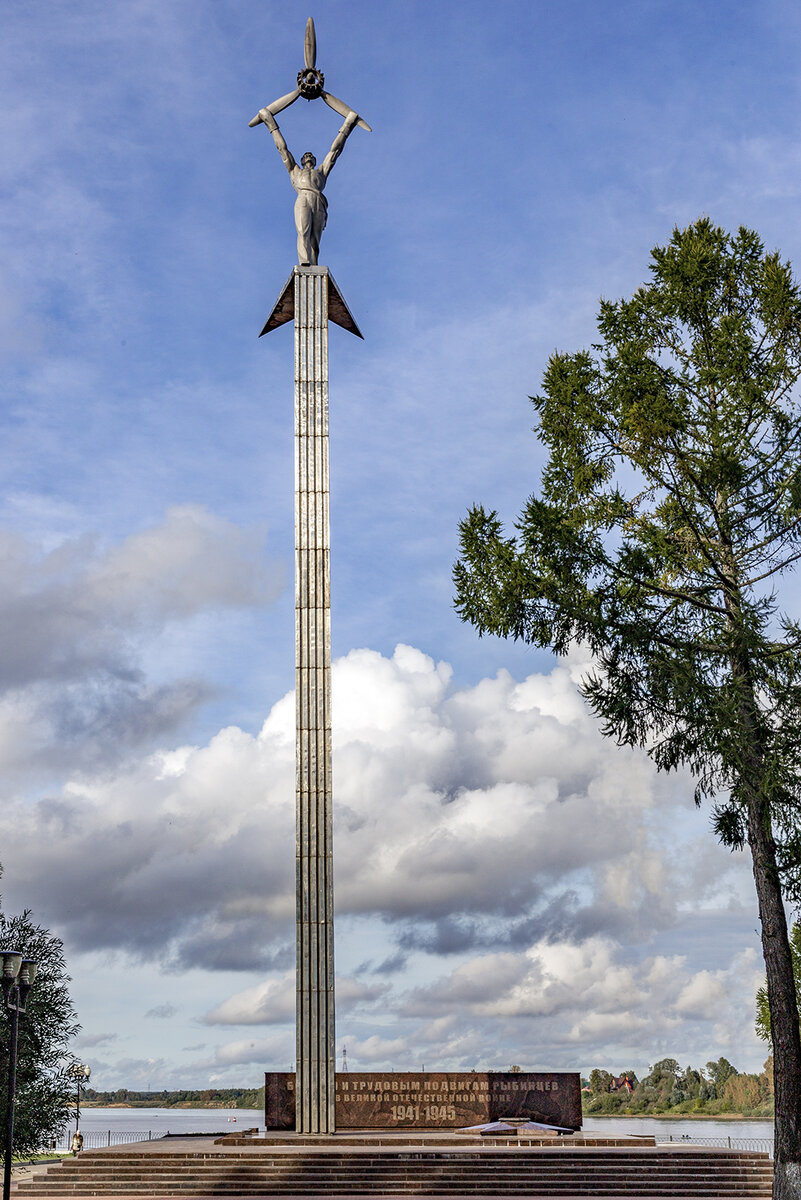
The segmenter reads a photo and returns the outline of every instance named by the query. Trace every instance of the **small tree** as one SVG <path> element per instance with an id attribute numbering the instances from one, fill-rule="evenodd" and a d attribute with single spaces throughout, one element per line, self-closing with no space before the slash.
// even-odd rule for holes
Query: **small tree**
<path id="1" fill-rule="evenodd" d="M 700 1091 L 701 1079 L 700 1072 L 688 1065 L 683 1074 L 681 1082 L 681 1087 L 687 1098 L 693 1099 L 697 1099 Z"/>
<path id="2" fill-rule="evenodd" d="M 613 1080 L 613 1076 L 606 1070 L 595 1068 L 590 1073 L 589 1085 L 594 1097 L 610 1092 Z"/>
<path id="3" fill-rule="evenodd" d="M 0 947 L 20 951 L 38 964 L 38 974 L 26 1002 L 27 1015 L 20 1020 L 14 1135 L 14 1156 L 28 1156 L 46 1147 L 61 1134 L 68 1123 L 75 1084 L 65 1071 L 71 1060 L 67 1045 L 79 1028 L 69 994 L 62 942 L 48 931 L 34 924 L 28 910 L 18 916 L 8 918 L 0 912 Z M 11 1017 L 4 1004 L 0 1004 L 0 1039 L 3 1049 L 0 1059 L 0 1103 L 4 1102 L 7 1092 Z"/>
<path id="4" fill-rule="evenodd" d="M 760 1076 L 755 1074 L 739 1073 L 730 1077 L 724 1085 L 723 1094 L 724 1100 L 733 1112 L 749 1116 L 759 1109 L 765 1098 L 763 1089 L 760 1085 Z"/>
<path id="5" fill-rule="evenodd" d="M 715 1061 L 707 1062 L 705 1069 L 712 1088 L 712 1096 L 723 1098 L 725 1085 L 728 1080 L 738 1074 L 737 1070 L 726 1058 L 722 1057 Z"/>
<path id="6" fill-rule="evenodd" d="M 644 1089 L 652 1094 L 654 1102 L 667 1109 L 685 1098 L 679 1087 L 679 1074 L 680 1070 L 678 1060 L 667 1058 L 657 1062 L 649 1069 L 649 1073 L 642 1081 Z"/>
<path id="7" fill-rule="evenodd" d="M 609 1114 L 619 1113 L 624 1104 L 625 1096 L 619 1093 L 608 1093 L 603 1093 L 598 1097 L 594 1097 L 588 1108 L 588 1112 L 593 1113 Z"/>
<path id="8" fill-rule="evenodd" d="M 782 891 L 799 896 L 801 760 L 801 626 L 777 612 L 776 582 L 801 555 L 801 423 L 794 387 L 801 373 L 801 296 L 788 264 L 765 252 L 756 233 L 742 228 L 733 237 L 704 218 L 652 252 L 651 280 L 629 300 L 602 302 L 598 322 L 601 340 L 592 353 L 553 354 L 544 377 L 543 394 L 535 398 L 541 440 L 549 453 L 538 494 L 528 500 L 513 538 L 506 538 L 498 514 L 475 507 L 461 526 L 461 558 L 455 568 L 457 610 L 480 631 L 523 639 L 563 654 L 580 641 L 595 655 L 581 688 L 607 736 L 645 748 L 660 769 L 690 768 L 696 779 L 695 801 L 712 800 L 715 830 L 726 846 L 750 847 L 760 918 L 776 1069 L 775 1197 L 801 1197 L 801 1037 Z"/>
<path id="9" fill-rule="evenodd" d="M 649 1068 L 649 1072 L 643 1081 L 647 1085 L 657 1087 L 666 1086 L 671 1089 L 676 1085 L 680 1070 L 678 1061 L 672 1058 L 666 1058 L 657 1062 Z"/>

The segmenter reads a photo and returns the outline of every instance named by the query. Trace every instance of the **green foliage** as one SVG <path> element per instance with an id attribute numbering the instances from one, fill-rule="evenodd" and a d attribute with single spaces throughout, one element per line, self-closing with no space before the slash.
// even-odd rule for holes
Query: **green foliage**
<path id="1" fill-rule="evenodd" d="M 65 1073 L 71 1059 L 68 1049 L 69 1041 L 79 1029 L 69 993 L 62 942 L 48 931 L 34 924 L 28 911 L 10 918 L 0 913 L 0 947 L 20 951 L 38 964 L 38 974 L 27 1000 L 27 1015 L 20 1021 L 17 1074 L 17 1097 L 15 1109 L 14 1157 L 27 1157 L 44 1148 L 63 1131 L 70 1118 L 70 1105 L 75 1093 L 75 1082 Z M 0 1006 L 0 1096 L 7 1096 L 9 1045 L 11 1026 L 11 1016 L 4 1004 Z"/>
<path id="2" fill-rule="evenodd" d="M 591 1114 L 600 1113 L 600 1114 L 609 1115 L 620 1113 L 623 1108 L 627 1096 L 622 1093 L 609 1093 L 607 1092 L 593 1097 L 587 1107 L 586 1111 Z"/>
<path id="3" fill-rule="evenodd" d="M 667 1058 L 657 1062 L 649 1070 L 649 1074 L 644 1078 L 643 1082 L 646 1086 L 674 1088 L 679 1076 L 679 1064 L 677 1060 L 671 1058 Z"/>
<path id="4" fill-rule="evenodd" d="M 771 1041 L 771 1022 L 767 986 L 763 986 L 758 989 L 756 996 L 756 1018 L 755 1027 L 757 1035 L 766 1041 Z M 795 921 L 792 926 L 790 932 L 790 946 L 792 961 L 792 965 L 797 997 L 801 995 L 801 922 Z"/>
<path id="5" fill-rule="evenodd" d="M 595 1068 L 590 1074 L 589 1085 L 594 1097 L 610 1092 L 613 1077 L 609 1072 Z"/>
<path id="6" fill-rule="evenodd" d="M 726 1083 L 729 1079 L 738 1074 L 736 1068 L 722 1056 L 717 1062 L 711 1061 L 706 1064 L 706 1072 L 712 1097 L 723 1097 Z"/>
<path id="7" fill-rule="evenodd" d="M 606 734 L 625 744 L 643 746 L 661 770 L 688 766 L 696 779 L 696 802 L 712 798 L 716 834 L 731 848 L 745 844 L 747 803 L 756 795 L 768 805 L 786 888 L 801 896 L 801 834 L 796 827 L 801 783 L 801 627 L 777 611 L 774 584 L 801 553 L 801 421 L 792 389 L 801 372 L 801 296 L 787 264 L 765 251 L 756 233 L 743 228 L 731 236 L 704 218 L 653 250 L 650 281 L 627 300 L 602 302 L 598 319 L 600 342 L 589 351 L 551 356 L 535 406 L 540 440 L 548 452 L 539 492 L 526 503 L 513 537 L 506 537 L 497 514 L 476 506 L 461 525 L 461 556 L 454 569 L 457 612 L 480 631 L 523 640 L 564 654 L 576 641 L 589 647 L 595 664 L 580 686 Z"/>
<path id="8" fill-rule="evenodd" d="M 714 1116 L 723 1113 L 737 1113 L 746 1116 L 771 1116 L 773 1109 L 773 1084 L 772 1061 L 768 1059 L 761 1074 L 741 1074 L 724 1058 L 708 1063 L 704 1070 L 689 1066 L 680 1070 L 677 1060 L 668 1058 L 655 1063 L 644 1078 L 638 1082 L 633 1072 L 620 1072 L 617 1079 L 629 1074 L 635 1084 L 633 1092 L 622 1089 L 610 1092 L 602 1089 L 606 1081 L 611 1085 L 615 1077 L 610 1072 L 597 1068 L 590 1074 L 598 1079 L 599 1090 L 583 1096 L 583 1110 L 586 1114 L 655 1115 L 664 1114 L 677 1115 L 686 1114 Z"/>
<path id="9" fill-rule="evenodd" d="M 685 1070 L 682 1078 L 681 1085 L 688 1099 L 694 1100 L 698 1098 L 703 1080 L 700 1072 L 689 1066 Z"/>
<path id="10" fill-rule="evenodd" d="M 758 1111 L 762 1105 L 766 1103 L 769 1097 L 767 1076 L 762 1075 L 734 1073 L 725 1083 L 723 1093 L 723 1098 L 726 1103 L 731 1106 L 732 1111 L 752 1113 Z"/>
<path id="11" fill-rule="evenodd" d="M 86 1100 L 93 1104 L 103 1105 L 124 1103 L 136 1107 L 146 1107 L 203 1106 L 255 1110 L 264 1108 L 264 1087 L 257 1088 L 189 1089 L 170 1091 L 136 1091 L 128 1089 L 118 1089 L 114 1091 L 98 1091 L 88 1087 L 84 1093 Z"/>

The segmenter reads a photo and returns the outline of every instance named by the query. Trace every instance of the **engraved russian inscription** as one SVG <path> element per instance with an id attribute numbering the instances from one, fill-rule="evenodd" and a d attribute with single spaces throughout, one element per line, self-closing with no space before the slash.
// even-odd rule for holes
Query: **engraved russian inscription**
<path id="1" fill-rule="evenodd" d="M 336 1128 L 371 1129 L 457 1128 L 510 1117 L 516 1117 L 574 1129 L 581 1127 L 580 1077 L 577 1073 L 401 1073 L 380 1074 L 360 1073 L 337 1073 L 335 1083 Z M 266 1075 L 265 1102 L 265 1124 L 268 1129 L 294 1129 L 295 1078 L 290 1074 L 270 1072 Z"/>

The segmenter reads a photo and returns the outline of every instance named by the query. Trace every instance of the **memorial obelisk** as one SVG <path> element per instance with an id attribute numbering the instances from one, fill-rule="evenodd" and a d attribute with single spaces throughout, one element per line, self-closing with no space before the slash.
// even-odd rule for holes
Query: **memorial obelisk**
<path id="1" fill-rule="evenodd" d="M 327 267 L 318 265 L 319 241 L 327 216 L 325 182 L 355 124 L 370 129 L 355 112 L 324 90 L 324 76 L 316 67 L 315 30 L 310 17 L 306 28 L 304 69 L 298 74 L 297 89 L 261 110 L 250 125 L 264 123 L 270 131 L 296 191 L 295 218 L 299 259 L 261 334 L 294 319 L 295 379 L 294 399 L 295 461 L 295 652 L 296 708 L 296 1049 L 295 1129 L 304 1133 L 333 1133 L 335 1129 L 335 1015 L 334 992 L 331 706 L 328 331 L 329 320 L 362 337 Z M 346 118 L 319 170 L 312 152 L 305 152 L 298 167 L 279 129 L 274 116 L 300 97 L 321 99 Z"/>

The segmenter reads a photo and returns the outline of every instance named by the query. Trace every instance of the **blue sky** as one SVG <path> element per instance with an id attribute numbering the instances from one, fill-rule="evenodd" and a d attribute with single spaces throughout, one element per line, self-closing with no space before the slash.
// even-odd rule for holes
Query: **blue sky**
<path id="1" fill-rule="evenodd" d="M 330 346 L 339 1032 L 352 1067 L 643 1067 L 666 1053 L 697 1064 L 724 1054 L 743 1069 L 762 1063 L 750 1008 L 761 970 L 747 860 L 717 848 L 685 778 L 657 779 L 645 759 L 604 743 L 576 695 L 581 654 L 566 663 L 496 639 L 480 640 L 453 615 L 450 576 L 461 516 L 478 499 L 511 519 L 536 485 L 541 458 L 529 403 L 551 351 L 590 344 L 599 297 L 626 295 L 646 277 L 649 249 L 703 213 L 730 229 L 744 223 L 799 262 L 801 15 L 788 3 L 414 3 L 320 0 L 315 10 L 319 63 L 332 92 L 360 110 L 375 132 L 354 131 L 328 184 L 329 220 L 321 251 L 365 335 L 364 343 L 333 327 Z M 294 263 L 293 192 L 269 136 L 247 120 L 295 84 L 308 9 L 288 0 L 134 0 L 118 4 L 41 0 L 3 12 L 0 253 L 0 747 L 3 896 L 9 910 L 27 906 L 65 939 L 83 1031 L 80 1048 L 99 1087 L 258 1083 L 262 1069 L 292 1064 L 292 330 L 256 337 Z M 293 152 L 325 154 L 341 121 L 321 103 L 298 103 L 278 118 Z"/>

